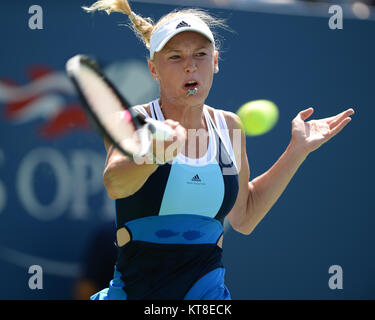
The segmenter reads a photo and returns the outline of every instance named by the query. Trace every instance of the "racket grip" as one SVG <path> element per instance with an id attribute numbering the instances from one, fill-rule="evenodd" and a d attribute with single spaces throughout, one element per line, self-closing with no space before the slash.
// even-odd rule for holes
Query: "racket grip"
<path id="1" fill-rule="evenodd" d="M 170 127 L 164 124 L 163 122 L 155 120 L 156 119 L 147 118 L 148 119 L 145 119 L 147 128 L 157 140 L 167 140 L 171 138 L 175 133 L 173 129 Z"/>

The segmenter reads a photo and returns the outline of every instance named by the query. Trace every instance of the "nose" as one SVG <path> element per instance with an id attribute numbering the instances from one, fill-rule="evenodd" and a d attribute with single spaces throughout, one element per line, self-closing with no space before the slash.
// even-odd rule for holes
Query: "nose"
<path id="1" fill-rule="evenodd" d="M 187 57 L 186 59 L 185 66 L 184 68 L 186 73 L 192 73 L 196 71 L 197 69 L 196 63 L 194 59 L 191 57 Z"/>

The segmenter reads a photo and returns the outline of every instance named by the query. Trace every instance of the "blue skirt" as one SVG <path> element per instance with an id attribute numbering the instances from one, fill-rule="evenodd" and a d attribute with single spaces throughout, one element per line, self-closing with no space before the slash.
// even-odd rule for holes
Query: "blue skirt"
<path id="1" fill-rule="evenodd" d="M 224 283 L 225 268 L 218 268 L 209 272 L 199 279 L 189 290 L 183 300 L 232 300 L 229 291 Z M 127 300 L 127 295 L 123 288 L 124 282 L 120 279 L 121 275 L 115 268 L 114 277 L 111 281 L 109 287 L 100 291 L 92 296 L 91 296 L 90 300 Z"/>

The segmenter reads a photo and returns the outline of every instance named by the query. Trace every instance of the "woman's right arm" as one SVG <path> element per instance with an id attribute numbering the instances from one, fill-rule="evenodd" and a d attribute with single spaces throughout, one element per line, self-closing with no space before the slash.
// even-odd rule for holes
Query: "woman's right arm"
<path id="1" fill-rule="evenodd" d="M 131 196 L 141 188 L 153 172 L 155 172 L 158 167 L 157 163 L 147 164 L 149 163 L 138 164 L 131 159 L 123 154 L 110 143 L 107 138 L 104 138 L 104 143 L 107 151 L 107 155 L 104 172 L 104 184 L 107 190 L 107 192 L 110 198 L 115 199 L 123 198 Z M 164 143 L 164 149 L 166 150 L 173 143 L 179 146 L 183 144 L 186 138 L 186 130 L 177 122 L 170 120 L 166 120 L 164 123 L 168 125 L 175 130 L 176 135 L 172 141 Z M 165 159 L 165 163 L 173 159 Z"/>
<path id="2" fill-rule="evenodd" d="M 157 169 L 158 165 L 156 164 L 138 164 L 134 162 L 128 157 L 123 154 L 105 139 L 105 143 L 107 151 L 107 157 L 105 165 L 103 180 L 109 197 L 113 199 L 124 198 L 133 194 L 141 188 L 151 174 Z"/>

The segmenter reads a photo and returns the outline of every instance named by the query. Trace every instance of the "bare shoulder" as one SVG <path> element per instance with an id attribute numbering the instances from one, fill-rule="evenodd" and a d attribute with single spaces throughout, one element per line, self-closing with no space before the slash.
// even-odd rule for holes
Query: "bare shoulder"
<path id="1" fill-rule="evenodd" d="M 207 108 L 210 114 L 212 119 L 214 119 L 213 114 L 214 110 L 221 111 L 224 116 L 224 118 L 228 127 L 228 129 L 242 129 L 242 123 L 239 117 L 236 113 L 220 109 L 214 108 L 207 106 Z"/>
<path id="2" fill-rule="evenodd" d="M 228 128 L 233 129 L 241 129 L 242 127 L 242 123 L 239 117 L 236 113 L 222 110 L 223 114 L 227 124 Z"/>

